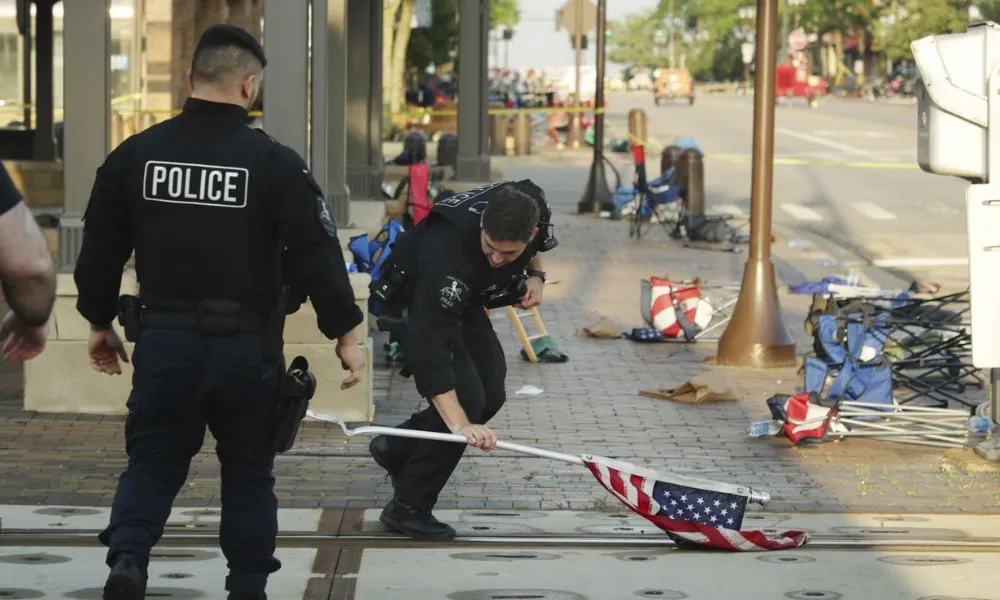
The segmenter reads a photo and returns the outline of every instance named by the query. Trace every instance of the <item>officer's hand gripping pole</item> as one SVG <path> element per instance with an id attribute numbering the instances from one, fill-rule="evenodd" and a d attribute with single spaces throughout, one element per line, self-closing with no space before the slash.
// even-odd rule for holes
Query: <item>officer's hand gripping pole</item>
<path id="1" fill-rule="evenodd" d="M 358 435 L 385 435 L 467 444 L 467 440 L 464 435 L 375 426 L 363 426 L 351 429 L 338 417 L 317 412 L 311 409 L 305 414 L 314 419 L 338 425 L 347 437 L 352 437 Z M 583 466 L 584 462 L 581 456 L 568 454 L 546 450 L 510 442 L 497 441 L 496 448 Z M 759 491 L 750 489 L 747 495 L 748 502 L 765 506 L 770 502 L 770 493 L 763 491 Z"/>

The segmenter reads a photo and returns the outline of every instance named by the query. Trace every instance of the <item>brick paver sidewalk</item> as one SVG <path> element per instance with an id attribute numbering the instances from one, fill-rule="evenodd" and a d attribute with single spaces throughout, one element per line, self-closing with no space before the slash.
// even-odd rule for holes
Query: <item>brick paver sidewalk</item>
<path id="1" fill-rule="evenodd" d="M 714 344 L 642 344 L 624 340 L 594 340 L 574 335 L 579 328 L 595 325 L 600 315 L 612 318 L 624 329 L 642 325 L 638 310 L 639 280 L 652 275 L 680 278 L 697 276 L 718 283 L 739 282 L 744 255 L 686 249 L 659 232 L 639 242 L 628 239 L 626 224 L 572 215 L 582 187 L 582 168 L 508 169 L 507 177 L 532 177 L 546 188 L 556 210 L 560 248 L 544 257 L 550 279 L 542 314 L 552 336 L 570 360 L 561 364 L 531 364 L 517 357 L 520 348 L 501 310 L 496 319 L 509 362 L 508 403 L 492 424 L 504 439 L 571 453 L 594 453 L 680 473 L 751 484 L 772 492 L 774 510 L 824 511 L 993 512 L 1000 506 L 996 475 L 988 473 L 970 474 L 953 466 L 973 454 L 862 440 L 792 448 L 786 440 L 746 440 L 742 434 L 748 422 L 769 417 L 764 401 L 772 394 L 794 392 L 801 380 L 793 368 L 762 372 L 727 370 L 744 395 L 741 401 L 706 405 L 686 405 L 639 396 L 640 389 L 673 387 L 706 370 L 705 359 L 714 354 Z M 124 458 L 120 418 L 29 414 L 20 411 L 21 370 L 5 366 L 0 374 L 0 503 L 109 505 Z M 547 460 L 508 454 L 485 455 L 471 450 L 441 497 L 441 508 L 603 508 L 614 503 L 583 468 Z M 279 497 L 283 506 L 373 507 L 384 504 L 392 490 L 366 452 L 367 438 L 346 439 L 335 430 L 312 423 L 306 427 L 295 450 L 277 459 Z M 420 405 L 411 381 L 396 376 L 380 362 L 376 375 L 377 424 L 396 425 Z M 219 504 L 219 486 L 213 442 L 209 439 L 193 464 L 190 479 L 178 498 L 178 505 Z M 785 315 L 802 353 L 809 347 L 802 326 L 808 298 L 781 295 Z M 535 396 L 515 394 L 525 384 L 545 390 Z"/>

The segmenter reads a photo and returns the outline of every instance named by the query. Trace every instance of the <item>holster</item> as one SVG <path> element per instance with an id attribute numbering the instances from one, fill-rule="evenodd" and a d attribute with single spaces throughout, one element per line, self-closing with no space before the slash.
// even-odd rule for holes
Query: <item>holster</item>
<path id="1" fill-rule="evenodd" d="M 135 343 L 139 340 L 142 329 L 142 303 L 138 297 L 131 295 L 123 295 L 119 297 L 117 309 L 118 323 L 123 327 L 124 331 L 125 339 L 129 342 Z"/>
<path id="2" fill-rule="evenodd" d="M 315 377 L 309 370 L 308 360 L 301 356 L 297 356 L 283 374 L 279 396 L 276 401 L 270 434 L 271 450 L 276 453 L 283 453 L 292 448 L 301 424 L 309 407 L 309 402 L 315 393 L 317 385 Z"/>

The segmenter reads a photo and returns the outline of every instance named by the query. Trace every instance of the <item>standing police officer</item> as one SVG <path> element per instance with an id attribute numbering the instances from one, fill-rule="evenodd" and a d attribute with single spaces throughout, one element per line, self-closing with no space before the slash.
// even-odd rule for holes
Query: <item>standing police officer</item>
<path id="1" fill-rule="evenodd" d="M 398 427 L 464 435 L 470 445 L 489 451 L 496 443 L 496 434 L 484 425 L 499 411 L 505 401 L 506 364 L 503 349 L 483 308 L 513 305 L 528 309 L 540 304 L 545 277 L 538 254 L 555 247 L 549 211 L 542 190 L 528 180 L 517 182 L 501 182 L 438 200 L 426 219 L 398 237 L 382 271 L 382 280 L 371 284 L 376 297 L 383 301 L 381 323 L 393 328 L 420 394 L 431 404 Z M 375 461 L 389 473 L 395 494 L 379 518 L 387 527 L 416 539 L 447 539 L 455 536 L 455 529 L 437 520 L 431 513 L 439 494 L 464 454 L 465 445 L 379 435 L 368 446 Z"/>
<path id="2" fill-rule="evenodd" d="M 338 339 L 337 354 L 349 374 L 342 389 L 360 382 L 364 367 L 355 331 L 363 316 L 355 304 L 336 231 L 321 190 L 297 153 L 245 125 L 247 110 L 257 97 L 266 60 L 261 46 L 243 29 L 220 24 L 206 31 L 196 49 L 187 79 L 193 91 L 179 116 L 132 136 L 115 149 L 99 169 L 85 217 L 84 240 L 75 273 L 79 312 L 91 323 L 90 360 L 96 371 L 120 375 L 120 360 L 129 361 L 123 344 L 111 325 L 117 311 L 129 338 L 138 337 L 133 357 L 135 368 L 124 433 L 129 463 L 119 481 L 108 528 L 101 534 L 111 571 L 104 589 L 105 600 L 136 600 L 144 597 L 150 551 L 162 535 L 174 498 L 187 478 L 190 462 L 203 444 L 206 424 L 215 438 L 222 479 L 221 545 L 230 569 L 225 583 L 231 599 L 265 599 L 266 578 L 282 566 L 276 558 L 277 508 L 272 471 L 274 451 L 267 434 L 283 378 L 281 348 L 283 280 L 291 279 L 315 306 L 320 330 L 330 339 Z M 116 307 L 124 265 L 134 250 L 140 296 Z M 283 245 L 293 272 L 282 268 Z"/>

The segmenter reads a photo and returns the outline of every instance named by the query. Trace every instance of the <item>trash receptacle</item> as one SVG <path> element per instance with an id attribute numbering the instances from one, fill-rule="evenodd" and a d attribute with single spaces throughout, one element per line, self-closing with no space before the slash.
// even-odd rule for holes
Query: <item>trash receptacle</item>
<path id="1" fill-rule="evenodd" d="M 441 134 L 438 140 L 437 147 L 437 166 L 447 166 L 455 169 L 457 164 L 458 146 L 458 138 L 456 134 L 451 132 L 447 132 Z"/>

